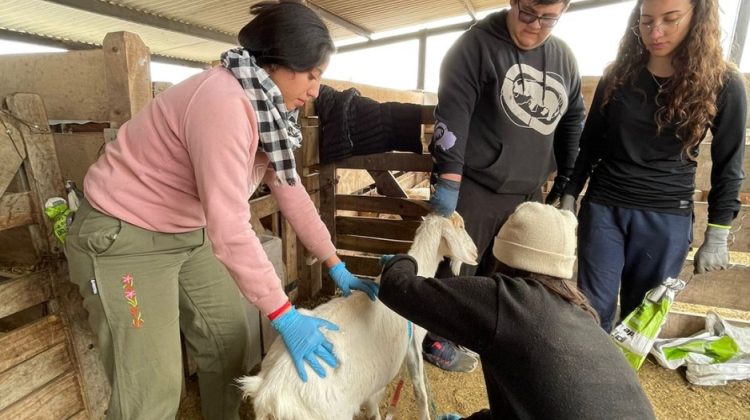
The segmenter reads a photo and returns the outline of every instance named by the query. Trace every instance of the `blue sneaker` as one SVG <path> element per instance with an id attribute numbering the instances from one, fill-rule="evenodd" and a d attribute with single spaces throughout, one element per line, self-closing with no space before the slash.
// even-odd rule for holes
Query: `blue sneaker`
<path id="1" fill-rule="evenodd" d="M 478 364 L 479 359 L 477 354 L 448 340 L 430 334 L 423 343 L 423 353 L 425 360 L 446 371 L 461 372 L 472 372 Z"/>

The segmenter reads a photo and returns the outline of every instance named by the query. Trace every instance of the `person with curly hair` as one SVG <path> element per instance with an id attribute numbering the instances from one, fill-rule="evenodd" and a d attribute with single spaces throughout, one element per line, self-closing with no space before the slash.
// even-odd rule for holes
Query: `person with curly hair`
<path id="1" fill-rule="evenodd" d="M 744 175 L 742 169 L 746 123 L 747 100 L 741 74 L 722 56 L 717 0 L 639 0 L 632 12 L 615 61 L 608 67 L 597 87 L 581 139 L 580 150 L 571 179 L 561 200 L 561 207 L 574 211 L 576 199 L 590 177 L 579 214 L 578 285 L 600 315 L 602 327 L 608 331 L 612 329 L 619 291 L 621 319 L 633 311 L 640 303 L 648 290 L 660 284 L 665 278 L 679 275 L 692 242 L 693 200 L 699 146 L 709 130 L 713 137 L 710 150 L 713 163 L 708 201 L 708 224 L 703 242 L 695 256 L 696 273 L 727 268 L 728 262 L 727 240 L 730 227 L 740 208 L 738 194 Z"/>

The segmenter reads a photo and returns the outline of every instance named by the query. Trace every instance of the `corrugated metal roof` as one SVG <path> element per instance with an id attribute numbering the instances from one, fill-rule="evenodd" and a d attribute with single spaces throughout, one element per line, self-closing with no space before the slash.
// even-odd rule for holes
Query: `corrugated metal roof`
<path id="1" fill-rule="evenodd" d="M 183 33 L 177 26 L 168 29 L 158 28 L 137 22 L 132 16 L 160 17 L 163 22 L 181 23 L 185 26 L 205 29 L 229 40 L 235 37 L 240 28 L 250 20 L 249 7 L 258 1 L 218 0 L 114 0 L 110 1 L 92 0 L 2 0 L 2 11 L 0 15 L 0 29 L 93 44 L 101 44 L 106 32 L 127 31 L 138 34 L 154 54 L 196 61 L 209 62 L 216 59 L 221 52 L 231 47 L 231 43 Z M 315 0 L 311 3 L 369 32 L 378 33 L 457 16 L 469 16 L 463 0 L 393 0 L 371 1 L 333 0 Z M 474 10 L 479 11 L 500 7 L 507 4 L 508 0 L 466 0 Z M 354 32 L 326 19 L 335 41 L 355 37 Z M 97 6 L 108 7 L 113 13 L 108 16 L 90 11 L 102 8 Z M 113 17 L 119 10 L 126 11 L 129 17 Z"/>

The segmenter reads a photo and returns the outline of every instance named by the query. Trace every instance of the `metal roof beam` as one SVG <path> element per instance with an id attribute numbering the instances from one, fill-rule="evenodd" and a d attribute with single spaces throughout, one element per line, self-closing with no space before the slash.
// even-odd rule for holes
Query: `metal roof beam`
<path id="1" fill-rule="evenodd" d="M 210 40 L 226 43 L 233 45 L 237 45 L 237 39 L 235 34 L 231 34 L 170 19 L 153 14 L 139 11 L 130 8 L 109 3 L 97 0 L 44 0 L 48 2 L 88 12 L 111 17 L 143 25 Z"/>
<path id="2" fill-rule="evenodd" d="M 739 2 L 740 3 L 732 41 L 730 45 L 730 50 L 729 59 L 738 66 L 741 64 L 745 43 L 748 37 L 748 26 L 750 23 L 750 2 L 746 1 Z"/>
<path id="3" fill-rule="evenodd" d="M 467 12 L 470 16 L 473 21 L 477 21 L 477 13 L 471 1 L 472 0 L 459 0 L 460 3 L 462 3 Z"/>
<path id="4" fill-rule="evenodd" d="M 475 23 L 471 21 L 439 27 L 383 38 L 342 46 L 337 48 L 337 52 L 342 53 L 391 44 L 399 42 L 418 39 L 423 33 L 427 37 L 451 32 L 464 31 L 470 28 Z M 632 1 L 633 0 L 585 0 L 579 2 L 573 3 L 568 7 L 568 12 L 575 11 L 581 11 L 593 8 Z"/>
<path id="5" fill-rule="evenodd" d="M 102 44 L 94 44 L 75 41 L 44 36 L 36 34 L 0 29 L 0 40 L 4 40 L 20 42 L 43 46 L 58 48 L 69 50 L 85 50 L 102 48 Z M 151 54 L 151 60 L 154 62 L 179 65 L 195 68 L 202 68 L 204 69 L 209 67 L 209 63 L 185 59 L 171 57 L 158 54 Z"/>
<path id="6" fill-rule="evenodd" d="M 629 2 L 633 0 L 584 0 L 579 2 L 571 3 L 568 8 L 567 12 L 579 11 L 584 10 L 612 5 L 620 3 Z"/>
<path id="7" fill-rule="evenodd" d="M 355 34 L 371 40 L 372 38 L 373 32 L 365 28 L 335 14 L 309 1 L 306 1 L 306 5 L 317 13 L 322 17 L 346 29 Z"/>

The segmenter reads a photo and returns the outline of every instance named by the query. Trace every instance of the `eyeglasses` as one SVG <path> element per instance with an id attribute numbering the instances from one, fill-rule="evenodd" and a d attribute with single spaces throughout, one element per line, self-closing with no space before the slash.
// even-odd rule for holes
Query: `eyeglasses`
<path id="1" fill-rule="evenodd" d="M 689 15 L 692 10 L 692 8 L 680 16 L 675 18 L 667 18 L 658 23 L 654 21 L 646 22 L 639 21 L 638 25 L 633 26 L 631 29 L 637 37 L 643 34 L 651 34 L 654 30 L 659 29 L 662 34 L 666 36 L 670 35 L 676 32 L 681 21 L 683 21 L 685 17 Z"/>
<path id="2" fill-rule="evenodd" d="M 525 24 L 531 24 L 538 20 L 541 27 L 547 28 L 551 28 L 555 26 L 559 19 L 559 17 L 554 17 L 538 16 L 534 14 L 525 11 L 519 8 L 518 11 L 519 11 L 518 16 L 519 21 Z"/>

